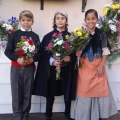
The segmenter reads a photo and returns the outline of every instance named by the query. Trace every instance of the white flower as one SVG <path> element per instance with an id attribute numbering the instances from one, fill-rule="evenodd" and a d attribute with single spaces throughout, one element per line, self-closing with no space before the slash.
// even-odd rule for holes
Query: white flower
<path id="1" fill-rule="evenodd" d="M 23 49 L 26 54 L 27 52 L 27 48 L 28 50 L 27 46 L 23 46 Z"/>
<path id="2" fill-rule="evenodd" d="M 110 4 L 106 4 L 105 7 L 110 7 L 112 3 L 108 3 Z"/>
<path id="3" fill-rule="evenodd" d="M 31 45 L 33 46 L 29 45 L 29 52 L 31 52 L 35 50 L 35 45 Z"/>
<path id="4" fill-rule="evenodd" d="M 11 25 L 4 23 L 2 27 L 3 27 L 7 30 L 12 30 L 13 28 Z"/>
<path id="5" fill-rule="evenodd" d="M 113 20 L 109 20 L 108 22 L 109 24 L 113 24 L 115 22 Z"/>
<path id="6" fill-rule="evenodd" d="M 11 25 L 7 25 L 6 30 L 13 30 L 13 27 Z"/>
<path id="7" fill-rule="evenodd" d="M 5 22 L 2 26 L 2 27 L 6 27 L 6 23 Z"/>
<path id="8" fill-rule="evenodd" d="M 98 24 L 96 24 L 96 27 L 100 29 L 102 27 Z"/>
<path id="9" fill-rule="evenodd" d="M 58 38 L 53 41 L 55 42 L 59 41 L 59 38 Z"/>
<path id="10" fill-rule="evenodd" d="M 63 42 L 63 40 L 58 40 L 60 41 L 56 41 L 58 42 L 54 44 L 54 46 L 59 45 L 61 45 Z"/>
<path id="11" fill-rule="evenodd" d="M 109 27 L 112 31 L 112 33 L 117 32 L 117 29 L 115 25 L 109 25 Z"/>
<path id="12" fill-rule="evenodd" d="M 56 52 L 55 56 L 59 57 L 60 55 L 61 54 Z"/>
<path id="13" fill-rule="evenodd" d="M 25 41 L 24 44 L 26 47 L 29 47 L 29 45 L 28 41 Z"/>
<path id="14" fill-rule="evenodd" d="M 59 45 L 61 45 L 63 42 L 63 40 L 61 40 L 56 43 Z"/>

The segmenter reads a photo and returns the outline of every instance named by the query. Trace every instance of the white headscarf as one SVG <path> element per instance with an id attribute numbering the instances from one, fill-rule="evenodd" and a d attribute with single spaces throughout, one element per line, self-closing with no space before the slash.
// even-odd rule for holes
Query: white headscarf
<path id="1" fill-rule="evenodd" d="M 56 12 L 55 15 L 56 16 L 57 14 L 61 14 L 64 15 L 68 20 L 68 15 L 65 11 L 61 10 L 60 10 Z"/>

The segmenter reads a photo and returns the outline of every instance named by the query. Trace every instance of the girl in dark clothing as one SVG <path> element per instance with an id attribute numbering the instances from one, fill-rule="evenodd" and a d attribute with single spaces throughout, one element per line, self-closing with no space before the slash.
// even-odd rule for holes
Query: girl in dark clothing
<path id="1" fill-rule="evenodd" d="M 62 64 L 59 60 L 55 60 L 52 56 L 45 48 L 49 43 L 52 39 L 52 35 L 55 33 L 57 33 L 61 32 L 62 34 L 63 40 L 67 40 L 65 38 L 66 35 L 70 35 L 71 34 L 67 31 L 68 21 L 68 15 L 63 11 L 59 11 L 55 13 L 53 26 L 54 30 L 49 33 L 45 35 L 41 43 L 42 53 L 42 57 L 38 63 L 37 72 L 36 72 L 34 89 L 33 93 L 34 95 L 38 95 L 46 97 L 46 114 L 45 112 L 46 119 L 44 120 L 50 120 L 52 116 L 52 109 L 54 101 L 54 97 L 57 96 L 64 95 L 65 107 L 65 117 L 69 120 L 70 120 L 70 112 L 71 100 L 75 99 L 75 81 L 73 81 L 73 78 L 75 78 L 76 74 L 74 71 L 74 61 L 75 57 L 73 57 L 73 54 L 68 56 L 64 56 Z M 61 79 L 60 80 L 56 80 L 56 72 L 55 68 L 59 65 L 61 66 L 61 71 L 60 75 Z"/>

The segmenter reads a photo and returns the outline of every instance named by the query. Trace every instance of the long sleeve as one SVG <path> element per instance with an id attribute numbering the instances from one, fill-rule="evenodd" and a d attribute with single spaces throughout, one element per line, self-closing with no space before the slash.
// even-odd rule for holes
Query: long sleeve
<path id="1" fill-rule="evenodd" d="M 9 59 L 13 61 L 17 61 L 18 57 L 19 56 L 15 55 L 15 51 L 13 50 L 15 50 L 14 46 L 15 42 L 15 33 L 12 33 L 9 40 L 8 41 L 7 48 L 6 46 L 5 54 Z"/>
<path id="2" fill-rule="evenodd" d="M 106 32 L 102 32 L 101 36 L 101 40 L 102 50 L 102 55 L 109 55 L 110 53 L 109 47 L 110 49 L 109 45 L 108 38 L 105 33 Z"/>

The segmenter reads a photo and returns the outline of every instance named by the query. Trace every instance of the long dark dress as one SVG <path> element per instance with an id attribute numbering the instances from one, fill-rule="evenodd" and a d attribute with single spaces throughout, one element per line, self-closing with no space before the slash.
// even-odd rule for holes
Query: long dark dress
<path id="1" fill-rule="evenodd" d="M 66 101 L 73 100 L 75 99 L 75 95 L 76 77 L 76 72 L 74 70 L 74 62 L 76 58 L 75 58 L 73 54 L 71 56 L 71 62 L 69 62 L 67 66 L 63 67 L 61 67 L 61 80 L 56 80 L 56 75 L 55 66 L 50 66 L 49 60 L 50 60 L 51 55 L 45 48 L 48 44 L 52 38 L 53 33 L 58 32 L 56 33 L 60 32 L 56 29 L 45 35 L 41 43 L 42 55 L 42 56 L 39 62 L 38 63 L 36 74 L 35 78 L 34 87 L 33 95 L 37 95 L 46 97 L 51 96 L 59 96 L 64 94 L 65 95 L 65 99 Z M 62 34 L 65 41 L 65 36 L 71 34 L 67 31 L 63 31 Z"/>

